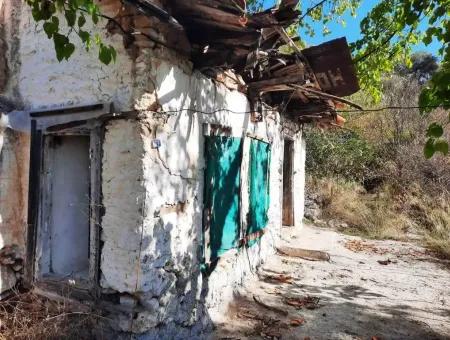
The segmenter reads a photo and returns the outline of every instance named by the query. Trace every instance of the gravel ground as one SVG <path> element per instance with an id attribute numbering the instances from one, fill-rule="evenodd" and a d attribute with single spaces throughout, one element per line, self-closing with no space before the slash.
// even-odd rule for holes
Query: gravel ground
<path id="1" fill-rule="evenodd" d="M 222 320 L 216 320 L 217 327 L 213 339 L 369 339 L 373 340 L 388 339 L 450 339 L 450 263 L 436 258 L 422 247 L 406 242 L 364 240 L 360 238 L 344 235 L 334 231 L 307 225 L 302 229 L 284 228 L 281 246 L 327 251 L 330 256 L 330 261 L 311 261 L 287 256 L 273 255 L 254 279 L 249 280 L 237 294 L 228 314 Z"/>

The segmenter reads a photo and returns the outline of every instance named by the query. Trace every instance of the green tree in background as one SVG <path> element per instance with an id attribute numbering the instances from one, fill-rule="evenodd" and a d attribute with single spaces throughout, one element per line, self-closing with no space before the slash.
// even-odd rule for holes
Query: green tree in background
<path id="1" fill-rule="evenodd" d="M 360 82 L 363 90 L 371 94 L 375 102 L 380 102 L 383 75 L 392 73 L 396 65 L 405 63 L 409 67 L 413 66 L 411 57 L 412 53 L 412 47 L 421 42 L 428 46 L 432 41 L 437 41 L 441 47 L 438 52 L 441 61 L 440 65 L 421 92 L 419 99 L 422 114 L 427 115 L 436 107 L 450 108 L 450 0 L 381 0 L 360 23 L 361 38 L 350 45 L 357 68 Z M 362 0 L 318 0 L 308 4 L 309 8 L 301 8 L 302 14 L 298 24 L 300 39 L 304 35 L 314 36 L 315 32 L 310 22 L 318 22 L 322 24 L 324 34 L 330 33 L 328 26 L 330 22 L 339 22 L 345 26 L 342 16 L 349 12 L 355 17 L 356 10 L 361 4 Z M 450 123 L 450 115 L 445 123 L 437 122 L 430 125 L 427 131 L 428 139 L 424 149 L 425 157 L 430 158 L 437 152 L 448 154 L 448 142 L 442 138 L 445 126 Z M 249 3 L 256 8 L 264 2 L 261 0 L 250 0 Z M 300 1 L 300 7 L 306 2 Z"/>

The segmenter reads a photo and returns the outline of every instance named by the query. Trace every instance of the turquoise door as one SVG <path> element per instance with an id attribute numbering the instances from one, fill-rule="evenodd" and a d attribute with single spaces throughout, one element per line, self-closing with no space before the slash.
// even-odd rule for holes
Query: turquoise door
<path id="1" fill-rule="evenodd" d="M 228 250 L 238 247 L 240 238 L 240 184 L 242 152 L 242 138 L 215 136 L 209 136 L 205 138 L 205 157 L 206 163 L 204 189 L 204 235 L 205 261 L 209 262 L 219 257 Z"/>
<path id="2" fill-rule="evenodd" d="M 268 211 L 270 202 L 269 187 L 270 145 L 267 143 L 252 139 L 250 146 L 249 182 L 249 204 L 248 227 L 246 233 L 247 236 L 254 234 L 262 230 L 267 226 L 268 220 Z M 247 242 L 250 246 L 256 242 L 254 241 Z"/>

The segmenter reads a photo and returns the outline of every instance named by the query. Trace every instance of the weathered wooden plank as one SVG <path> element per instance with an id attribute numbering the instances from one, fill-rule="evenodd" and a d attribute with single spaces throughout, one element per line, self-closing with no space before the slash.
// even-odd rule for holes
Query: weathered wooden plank
<path id="1" fill-rule="evenodd" d="M 39 213 L 40 181 L 41 164 L 42 144 L 42 131 L 37 129 L 37 122 L 33 119 L 31 122 L 31 132 L 30 155 L 29 183 L 28 200 L 28 209 L 26 242 L 25 275 L 25 285 L 31 287 L 33 284 L 34 279 L 35 257 L 35 251 Z"/>
<path id="2" fill-rule="evenodd" d="M 283 202 L 282 211 L 282 222 L 284 226 L 293 226 L 294 222 L 293 192 L 293 161 L 294 145 L 292 140 L 286 138 L 284 141 L 284 148 L 283 171 L 283 195 L 282 204 Z"/>
<path id="3" fill-rule="evenodd" d="M 289 75 L 298 75 L 299 80 L 304 78 L 305 70 L 303 65 L 301 64 L 296 63 L 296 64 L 289 65 L 272 72 L 272 75 L 276 77 L 281 77 Z"/>
<path id="4" fill-rule="evenodd" d="M 104 134 L 105 132 L 103 123 L 99 125 L 91 131 L 90 138 L 90 149 L 92 157 L 91 162 L 91 178 L 90 225 L 90 250 L 89 277 L 91 281 L 91 290 L 93 295 L 97 297 L 100 295 L 99 287 L 100 271 L 100 251 L 101 247 L 100 242 L 101 219 L 103 215 L 102 198 L 102 191 L 101 187 L 102 183 L 102 166 L 103 151 L 102 147 L 104 139 Z"/>
<path id="5" fill-rule="evenodd" d="M 293 97 L 294 98 L 298 98 L 304 103 L 309 103 L 310 101 L 310 99 L 301 91 L 296 91 L 296 92 Z"/>
<path id="6" fill-rule="evenodd" d="M 299 85 L 295 84 L 291 84 L 292 87 L 299 89 L 305 92 L 309 92 L 317 95 L 321 97 L 341 102 L 356 108 L 360 110 L 363 110 L 363 108 L 357 104 L 349 100 L 332 95 L 313 88 Z"/>
<path id="7" fill-rule="evenodd" d="M 264 88 L 267 88 L 274 85 L 280 85 L 301 82 L 303 79 L 296 74 L 292 75 L 290 74 L 282 77 L 278 77 L 270 79 L 253 82 L 252 82 L 248 84 L 251 88 L 256 90 Z"/>
<path id="8" fill-rule="evenodd" d="M 299 1 L 300 0 L 281 0 L 280 5 L 279 3 L 279 7 L 280 9 L 287 8 L 294 8 L 298 5 Z"/>
<path id="9" fill-rule="evenodd" d="M 224 45 L 235 46 L 245 46 L 249 48 L 247 53 L 249 53 L 252 47 L 256 45 L 258 40 L 258 33 L 254 32 L 247 32 L 236 34 L 221 34 L 221 32 L 214 32 L 210 34 L 208 33 L 206 34 L 200 30 L 196 30 L 194 31 L 190 31 L 190 34 L 197 36 L 196 41 L 198 43 L 202 43 L 210 46 L 219 45 L 226 46 Z"/>

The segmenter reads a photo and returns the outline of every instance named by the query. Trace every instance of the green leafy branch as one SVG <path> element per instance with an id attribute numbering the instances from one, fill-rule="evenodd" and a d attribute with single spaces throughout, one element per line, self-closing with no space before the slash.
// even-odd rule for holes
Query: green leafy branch
<path id="1" fill-rule="evenodd" d="M 382 99 L 382 82 L 385 76 L 393 72 L 395 67 L 400 64 L 411 65 L 412 47 L 420 43 L 428 45 L 434 41 L 442 44 L 439 53 L 442 59 L 441 66 L 434 75 L 422 92 L 419 99 L 422 114 L 428 114 L 432 107 L 450 107 L 450 0 L 431 0 L 427 1 L 419 0 L 380 0 L 377 4 L 360 23 L 361 37 L 350 45 L 352 51 L 359 76 L 360 83 L 363 90 L 371 95 L 375 104 Z M 322 32 L 324 36 L 329 32 L 327 25 L 330 21 L 345 23 L 342 19 L 344 13 L 356 14 L 356 10 L 361 4 L 360 0 L 318 0 L 305 11 L 299 23 L 300 34 L 314 36 L 316 24 L 320 22 L 323 26 Z M 432 157 L 437 151 L 447 154 L 448 142 L 442 137 L 429 134 L 427 144 L 425 148 L 425 155 Z M 445 126 L 439 123 L 434 123 L 444 130 Z"/>
<path id="2" fill-rule="evenodd" d="M 82 42 L 87 52 L 90 51 L 94 43 L 98 48 L 98 57 L 101 62 L 107 65 L 116 61 L 117 53 L 113 46 L 105 44 L 98 33 L 93 35 L 85 28 L 88 17 L 96 25 L 99 21 L 99 17 L 104 17 L 100 12 L 99 8 L 94 2 L 94 0 L 26 0 L 27 4 L 31 7 L 33 19 L 37 22 L 42 22 L 44 30 L 48 38 L 53 40 L 56 56 L 58 61 L 68 60 L 73 54 L 75 50 L 75 44 L 71 41 L 72 35 L 77 35 Z M 60 19 L 63 15 L 65 19 L 66 25 L 60 24 Z M 65 31 L 63 33 L 63 26 Z"/>

